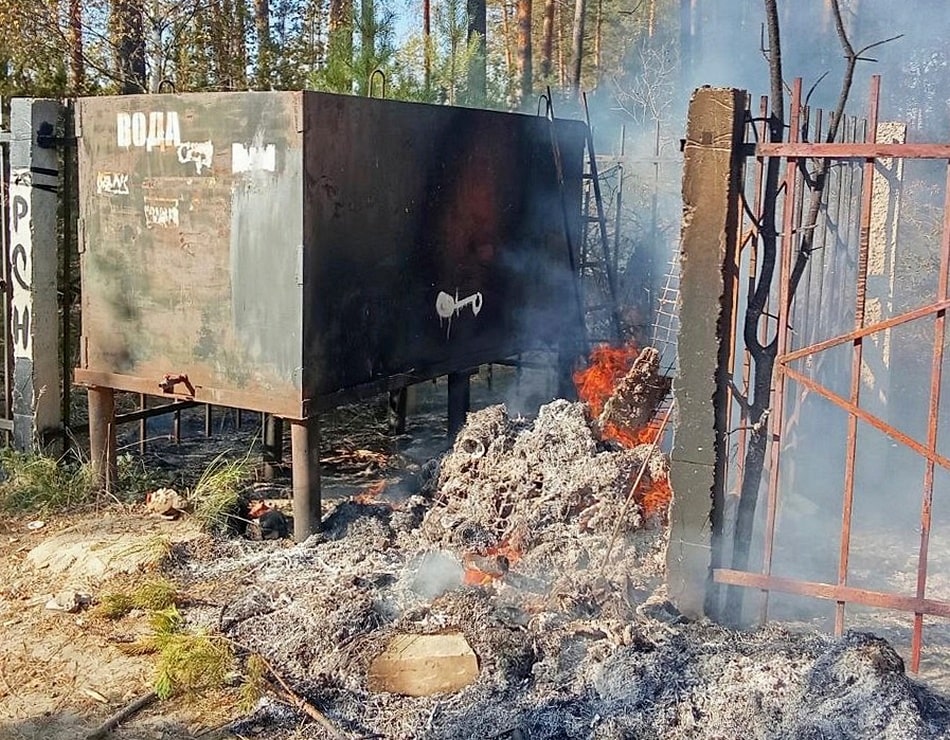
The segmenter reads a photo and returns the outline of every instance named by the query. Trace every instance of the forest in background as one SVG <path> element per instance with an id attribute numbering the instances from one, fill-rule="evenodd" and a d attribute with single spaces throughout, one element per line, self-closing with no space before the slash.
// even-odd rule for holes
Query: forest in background
<path id="1" fill-rule="evenodd" d="M 569 100 L 585 90 L 598 100 L 597 110 L 637 128 L 682 112 L 692 88 L 704 84 L 745 87 L 755 93 L 768 89 L 763 0 L 0 0 L 0 96 L 70 96 L 175 90 L 179 92 L 260 89 L 309 89 L 368 95 L 371 75 L 377 68 L 385 74 L 388 98 L 531 111 L 548 85 Z M 947 130 L 949 87 L 944 36 L 950 22 L 943 0 L 906 0 L 897 19 L 892 3 L 882 0 L 844 0 L 841 4 L 849 32 L 860 45 L 903 32 L 901 41 L 881 48 L 876 71 L 885 74 L 895 118 L 908 119 L 913 126 Z M 827 0 L 786 0 L 780 3 L 785 69 L 811 84 L 826 72 L 829 94 L 837 88 L 835 73 L 844 67 Z"/>
<path id="2" fill-rule="evenodd" d="M 675 249 L 680 226 L 679 141 L 684 132 L 686 106 L 693 90 L 702 84 L 741 87 L 757 95 L 770 89 L 764 0 L 0 0 L 0 96 L 70 96 L 145 92 L 310 89 L 351 94 L 381 94 L 381 85 L 371 89 L 373 71 L 382 71 L 387 98 L 530 112 L 538 111 L 539 97 L 551 88 L 557 115 L 583 118 L 579 92 L 588 94 L 597 152 L 614 155 L 622 164 L 604 186 L 611 226 L 625 301 L 653 307 Z M 862 114 L 868 75 L 884 75 L 882 119 L 907 121 L 911 140 L 946 141 L 950 135 L 950 79 L 946 38 L 950 23 L 945 0 L 904 0 L 898 13 L 890 0 L 838 0 L 844 22 L 857 49 L 900 34 L 858 65 L 850 111 Z M 786 81 L 802 76 L 811 104 L 833 109 L 845 63 L 828 0 L 778 0 Z"/>

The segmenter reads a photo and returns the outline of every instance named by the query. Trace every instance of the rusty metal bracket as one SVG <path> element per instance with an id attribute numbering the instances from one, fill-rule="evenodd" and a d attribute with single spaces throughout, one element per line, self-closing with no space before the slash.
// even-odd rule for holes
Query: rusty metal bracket
<path id="1" fill-rule="evenodd" d="M 185 385 L 190 395 L 195 395 L 195 389 L 189 379 L 187 374 L 166 374 L 158 384 L 164 393 L 171 393 L 175 392 L 175 387 L 180 383 Z"/>

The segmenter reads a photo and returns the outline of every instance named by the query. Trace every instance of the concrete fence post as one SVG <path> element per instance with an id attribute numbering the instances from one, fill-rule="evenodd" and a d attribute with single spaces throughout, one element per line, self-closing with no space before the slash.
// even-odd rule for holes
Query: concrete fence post
<path id="1" fill-rule="evenodd" d="M 11 304 L 8 333 L 13 352 L 12 414 L 14 447 L 25 451 L 40 448 L 48 433 L 59 431 L 62 421 L 60 398 L 59 321 L 57 290 L 58 244 L 57 222 L 60 156 L 56 139 L 63 108 L 58 100 L 14 98 L 11 102 L 10 182 L 8 204 L 10 235 L 9 269 Z"/>
<path id="2" fill-rule="evenodd" d="M 743 134 L 746 92 L 734 89 L 701 88 L 695 92 L 690 103 L 684 152 L 680 285 L 679 375 L 674 379 L 674 397 L 677 405 L 671 476 L 674 495 L 667 560 L 667 580 L 671 600 L 686 615 L 693 618 L 704 615 L 711 588 L 711 567 L 716 564 L 716 526 L 721 528 L 726 432 L 725 428 L 729 358 L 733 347 L 732 323 L 735 262 L 738 233 Z"/>

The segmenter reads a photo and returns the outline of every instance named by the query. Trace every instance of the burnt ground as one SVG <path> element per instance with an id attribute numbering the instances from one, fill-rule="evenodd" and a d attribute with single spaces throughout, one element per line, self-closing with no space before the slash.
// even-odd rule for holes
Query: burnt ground
<path id="1" fill-rule="evenodd" d="M 188 518 L 170 523 L 147 516 L 141 505 L 108 507 L 69 517 L 52 517 L 41 530 L 27 530 L 27 521 L 6 521 L 0 542 L 4 639 L 0 648 L 0 738 L 76 738 L 151 685 L 153 666 L 149 657 L 126 655 L 118 646 L 146 629 L 144 613 L 133 613 L 117 622 L 44 610 L 46 597 L 67 585 L 82 585 L 95 596 L 115 578 L 142 578 L 135 545 L 161 534 L 181 543 L 162 568 L 186 594 L 182 608 L 190 627 L 212 629 L 267 658 L 299 694 L 325 714 L 343 737 L 448 738 L 950 738 L 945 661 L 927 665 L 921 681 L 909 677 L 893 645 L 870 632 L 882 633 L 903 651 L 899 630 L 873 618 L 839 640 L 813 632 L 803 620 L 793 629 L 774 624 L 744 633 L 682 618 L 664 597 L 665 532 L 662 522 L 644 518 L 622 495 L 636 456 L 595 439 L 581 407 L 561 401 L 545 406 L 537 419 L 515 410 L 526 395 L 525 412 L 544 400 L 545 383 L 526 382 L 518 395 L 511 370 L 500 370 L 491 390 L 482 376 L 473 388 L 474 413 L 452 452 L 445 457 L 444 385 L 424 386 L 405 437 L 386 436 L 383 408 L 373 404 L 338 410 L 324 423 L 325 493 L 328 500 L 324 531 L 301 545 L 200 534 Z M 287 705 L 265 698 L 250 713 L 237 710 L 239 685 L 194 698 L 179 697 L 151 706 L 113 734 L 119 738 L 260 737 L 323 738 L 329 733 Z M 478 680 L 455 693 L 411 698 L 369 690 L 367 668 L 394 635 L 461 633 L 478 658 Z M 191 417 L 181 446 L 155 440 L 144 458 L 163 483 L 186 486 L 224 448 L 241 455 L 256 447 L 256 429 L 237 430 L 224 414 L 211 440 L 200 435 L 203 418 Z M 466 554 L 503 541 L 517 541 L 519 554 L 503 578 L 476 586 L 461 583 Z M 59 552 L 72 540 L 91 542 L 104 572 L 92 573 L 48 559 L 37 569 L 37 546 L 46 542 Z M 287 480 L 257 484 L 258 493 L 282 502 Z M 380 499 L 350 497 L 382 481 L 391 485 Z M 508 411 L 490 404 L 508 400 Z"/>

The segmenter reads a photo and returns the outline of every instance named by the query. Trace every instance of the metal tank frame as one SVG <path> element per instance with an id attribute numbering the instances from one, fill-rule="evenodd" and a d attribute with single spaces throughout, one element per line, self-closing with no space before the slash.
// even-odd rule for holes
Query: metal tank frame
<path id="1" fill-rule="evenodd" d="M 557 349 L 566 359 L 583 347 L 583 321 L 576 280 L 575 251 L 580 233 L 585 123 L 509 113 L 301 91 L 119 96 L 78 99 L 76 106 L 83 328 L 75 382 L 88 387 L 92 459 L 104 471 L 114 460 L 114 390 L 265 412 L 291 422 L 295 536 L 302 540 L 320 525 L 317 416 L 336 405 L 444 375 L 450 376 L 450 416 L 464 416 L 470 369 L 537 348 Z"/>

